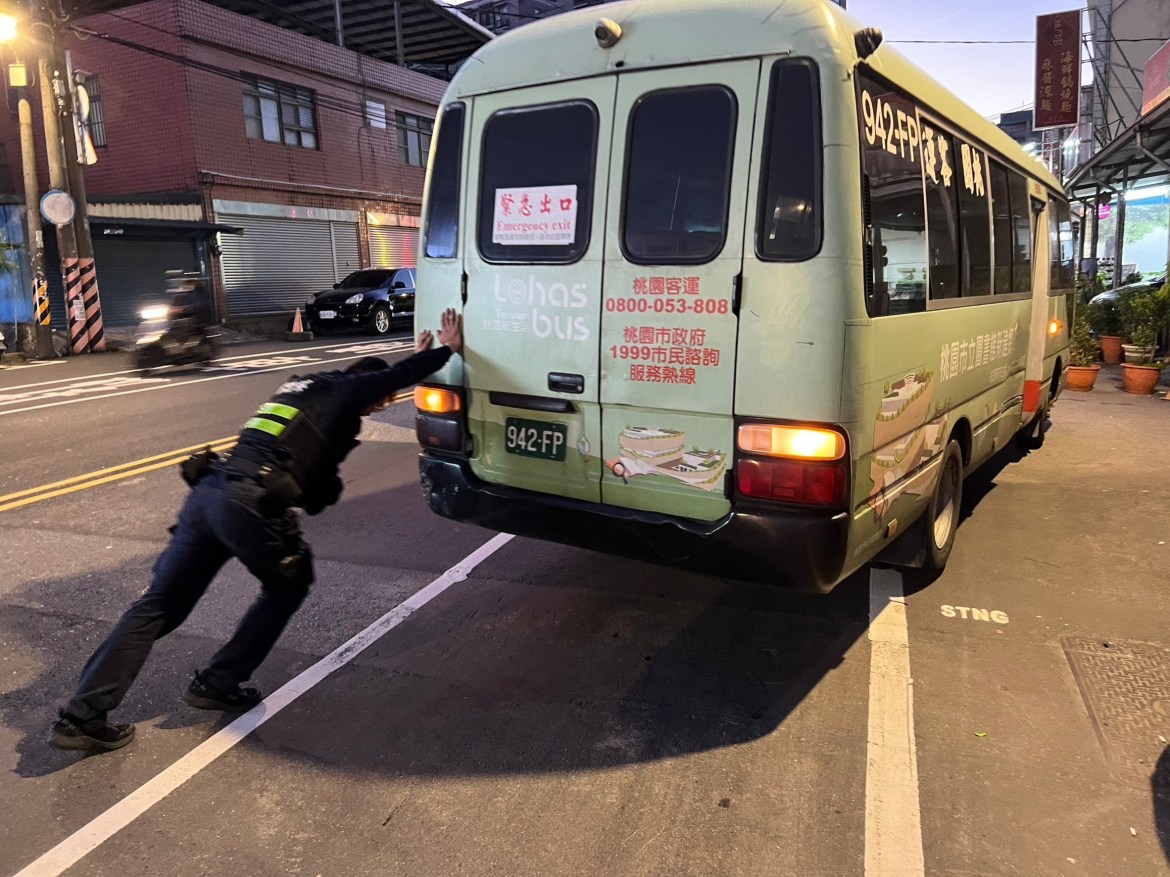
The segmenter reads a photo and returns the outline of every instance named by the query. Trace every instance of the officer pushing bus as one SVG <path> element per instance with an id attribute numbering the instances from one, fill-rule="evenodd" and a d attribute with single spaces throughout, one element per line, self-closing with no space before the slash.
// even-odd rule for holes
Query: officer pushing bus
<path id="1" fill-rule="evenodd" d="M 338 500 L 344 488 L 338 474 L 340 464 L 358 442 L 362 416 L 382 407 L 394 393 L 434 373 L 463 348 L 461 317 L 451 308 L 441 315 L 438 348 L 429 329 L 419 334 L 414 355 L 393 365 L 374 357 L 363 358 L 346 369 L 292 377 L 247 421 L 232 452 L 222 458 L 207 450 L 185 462 L 182 475 L 193 487 L 180 512 L 171 543 L 155 563 L 152 585 L 133 603 L 85 665 L 76 690 L 51 728 L 50 744 L 62 749 L 108 751 L 127 745 L 134 737 L 134 725 L 110 723 L 106 716 L 122 702 L 157 640 L 181 626 L 224 563 L 236 556 L 261 583 L 259 596 L 243 617 L 234 635 L 193 679 L 183 698 L 195 708 L 242 713 L 263 700 L 260 690 L 242 685 L 263 661 L 306 596 L 314 579 L 311 551 L 301 535 L 296 508 L 315 515 Z"/>

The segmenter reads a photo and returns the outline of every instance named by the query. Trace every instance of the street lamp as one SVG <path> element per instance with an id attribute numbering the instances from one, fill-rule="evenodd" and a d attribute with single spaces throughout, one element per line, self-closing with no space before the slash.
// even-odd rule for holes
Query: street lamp
<path id="1" fill-rule="evenodd" d="M 17 20 L 14 16 L 6 14 L 0 14 L 0 42 L 11 42 L 17 37 Z"/>

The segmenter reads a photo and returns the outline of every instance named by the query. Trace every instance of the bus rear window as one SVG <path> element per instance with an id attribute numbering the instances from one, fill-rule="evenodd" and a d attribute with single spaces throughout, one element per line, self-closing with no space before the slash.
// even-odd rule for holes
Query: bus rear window
<path id="1" fill-rule="evenodd" d="M 588 101 L 562 103 L 505 110 L 495 113 L 486 123 L 483 138 L 481 187 L 479 197 L 478 246 L 483 259 L 496 262 L 537 262 L 568 263 L 578 260 L 588 247 L 592 213 L 598 122 L 597 108 Z"/>
<path id="2" fill-rule="evenodd" d="M 446 108 L 439 121 L 438 134 L 429 181 L 430 188 L 425 231 L 427 258 L 455 258 L 458 248 L 458 211 L 465 104 L 455 103 Z"/>
<path id="3" fill-rule="evenodd" d="M 629 261 L 644 264 L 690 264 L 710 261 L 721 251 L 726 237 L 729 192 L 737 107 L 734 95 L 722 85 L 653 92 L 640 99 L 631 112 L 623 218 L 623 248 Z"/>
<path id="4" fill-rule="evenodd" d="M 792 261 L 811 258 L 820 250 L 822 236 L 822 208 L 821 128 L 818 72 L 812 60 L 785 59 L 774 63 L 771 75 L 767 124 L 762 166 L 764 170 L 757 228 L 757 254 L 765 260 Z"/>

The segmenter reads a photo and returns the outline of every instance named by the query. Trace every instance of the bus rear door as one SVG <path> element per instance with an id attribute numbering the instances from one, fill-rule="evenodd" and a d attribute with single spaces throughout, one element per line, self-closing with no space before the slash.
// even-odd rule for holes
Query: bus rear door
<path id="1" fill-rule="evenodd" d="M 734 450 L 733 408 L 737 330 L 734 297 L 742 273 L 747 194 L 752 172 L 751 149 L 760 64 L 755 59 L 619 75 L 605 245 L 605 289 L 600 336 L 602 499 L 606 504 L 709 521 L 723 517 L 730 509 L 727 481 Z"/>

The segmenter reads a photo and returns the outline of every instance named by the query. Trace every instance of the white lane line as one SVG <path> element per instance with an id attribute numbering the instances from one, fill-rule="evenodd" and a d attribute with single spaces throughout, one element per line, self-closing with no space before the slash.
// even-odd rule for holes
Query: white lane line
<path id="1" fill-rule="evenodd" d="M 867 750 L 865 833 L 865 877 L 914 877 L 925 874 L 913 710 L 913 695 L 905 601 L 900 573 L 890 570 L 870 569 L 870 636 L 871 650 Z"/>
<path id="2" fill-rule="evenodd" d="M 340 347 L 339 352 L 349 352 L 349 348 L 366 347 L 379 347 L 392 342 L 396 342 L 413 345 L 413 338 L 409 335 L 401 337 L 397 336 L 364 342 L 356 342 L 345 347 L 336 342 L 329 344 L 296 347 L 294 352 L 301 352 L 317 350 L 332 350 Z M 87 375 L 75 375 L 71 377 L 0 388 L 0 392 L 69 382 L 90 380 L 98 378 L 140 374 L 141 370 L 137 368 L 112 372 Z M 280 355 L 280 350 L 266 352 L 258 352 L 214 359 L 213 363 L 223 363 L 238 360 Z M 59 358 L 57 359 L 17 366 L 4 366 L 0 371 L 49 365 L 65 364 L 69 359 Z"/>
<path id="3" fill-rule="evenodd" d="M 513 535 L 500 533 L 442 575 L 266 698 L 261 704 L 241 716 L 153 778 L 17 873 L 14 877 L 55 877 L 62 873 L 232 748 L 263 724 L 335 671 L 346 664 L 413 613 L 456 583 L 466 580 L 472 570 L 512 539 Z"/>
<path id="4" fill-rule="evenodd" d="M 247 377 L 268 372 L 289 370 L 292 366 L 282 365 L 239 372 L 231 372 L 214 376 L 177 381 L 167 379 L 167 383 L 148 386 L 135 389 L 108 393 L 80 398 L 67 399 L 54 402 L 1 411 L 0 417 L 20 413 L 71 404 L 76 404 L 108 398 L 158 390 L 179 388 L 199 383 L 226 379 Z M 319 365 L 360 358 L 358 353 L 335 358 L 315 360 L 304 365 Z"/>
<path id="5" fill-rule="evenodd" d="M 64 364 L 65 359 L 58 359 L 54 360 L 48 360 L 21 364 L 19 365 L 4 365 L 0 364 L 0 371 L 10 371 L 47 366 L 51 365 Z"/>

